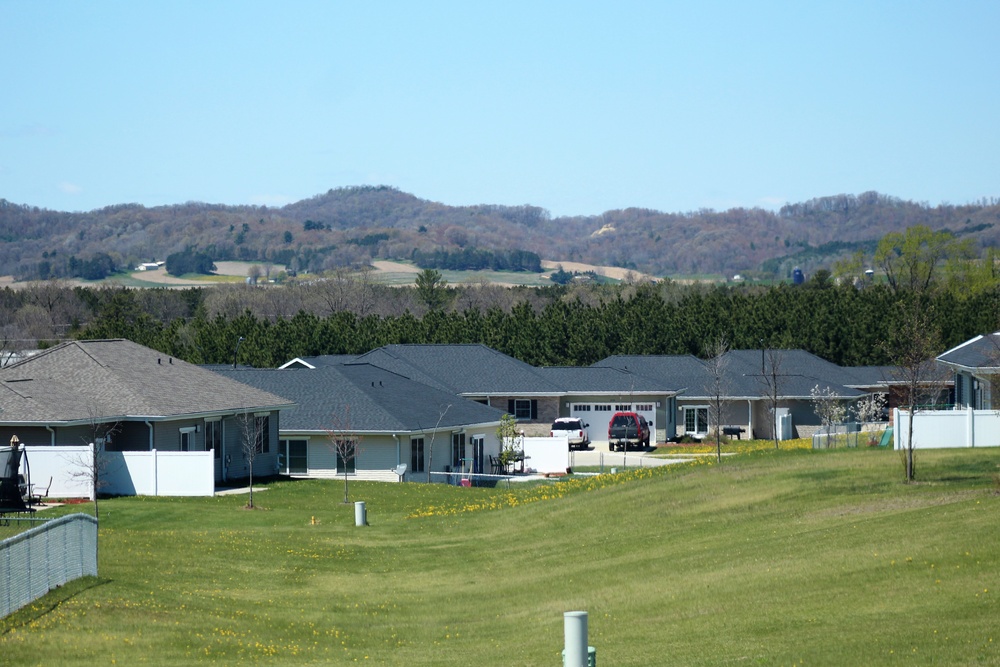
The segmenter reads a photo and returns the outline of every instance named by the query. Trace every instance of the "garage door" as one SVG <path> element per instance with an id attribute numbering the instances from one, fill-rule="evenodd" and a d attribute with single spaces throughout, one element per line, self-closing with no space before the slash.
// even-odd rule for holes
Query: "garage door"
<path id="1" fill-rule="evenodd" d="M 570 416 L 580 418 L 590 425 L 589 431 L 591 439 L 606 439 L 608 423 L 615 412 L 635 412 L 645 417 L 650 426 L 650 430 L 652 434 L 656 433 L 655 415 L 656 417 L 655 403 L 610 403 L 606 404 L 579 403 L 570 405 Z"/>

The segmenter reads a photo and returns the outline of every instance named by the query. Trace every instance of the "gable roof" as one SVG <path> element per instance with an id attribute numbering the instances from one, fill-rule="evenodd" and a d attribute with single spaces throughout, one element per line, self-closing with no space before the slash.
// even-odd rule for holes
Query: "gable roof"
<path id="1" fill-rule="evenodd" d="M 346 430 L 359 433 L 402 433 L 461 427 L 470 425 L 499 423 L 503 411 L 460 397 L 446 390 L 437 389 L 369 364 L 323 365 L 310 369 L 295 368 L 281 369 L 216 369 L 219 375 L 271 392 L 279 393 L 296 401 L 296 407 L 281 414 L 281 431 L 324 433 L 328 430 Z"/>
<path id="2" fill-rule="evenodd" d="M 564 394 L 563 389 L 544 377 L 535 367 L 481 344 L 395 344 L 382 347 L 357 357 L 355 363 L 368 363 L 439 389 L 466 396 L 506 395 L 526 395 L 535 396 Z"/>
<path id="3" fill-rule="evenodd" d="M 939 355 L 937 360 L 950 366 L 964 370 L 986 372 L 992 374 L 1000 373 L 1000 331 L 989 334 L 977 336 Z"/>
<path id="4" fill-rule="evenodd" d="M 96 418 L 162 420 L 191 415 L 204 415 L 249 410 L 271 410 L 291 407 L 291 402 L 284 398 L 216 375 L 210 371 L 124 339 L 68 341 L 0 370 L 0 422 L 51 424 L 89 423 Z"/>
<path id="5" fill-rule="evenodd" d="M 354 361 L 357 355 L 345 354 L 340 355 L 324 355 L 309 357 L 297 357 L 279 366 L 280 369 L 297 368 L 313 369 L 319 366 L 338 365 Z"/>

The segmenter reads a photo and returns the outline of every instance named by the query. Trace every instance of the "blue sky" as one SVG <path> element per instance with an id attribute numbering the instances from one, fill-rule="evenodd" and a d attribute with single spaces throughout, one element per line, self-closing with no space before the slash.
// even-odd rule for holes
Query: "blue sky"
<path id="1" fill-rule="evenodd" d="M 443 204 L 533 204 L 559 215 L 592 214 L 632 205 L 672 212 L 740 206 L 772 207 L 821 196 L 874 190 L 915 201 L 961 204 L 1000 194 L 1000 1 L 800 2 L 305 2 L 0 0 L 0 199 L 72 212 L 132 201 L 150 206 L 184 202 L 281 205 L 343 186 L 383 183 Z"/>

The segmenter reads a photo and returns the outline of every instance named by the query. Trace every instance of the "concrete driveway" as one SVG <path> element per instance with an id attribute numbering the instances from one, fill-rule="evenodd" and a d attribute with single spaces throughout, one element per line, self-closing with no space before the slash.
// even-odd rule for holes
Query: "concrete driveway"
<path id="1" fill-rule="evenodd" d="M 652 456 L 653 450 L 630 450 L 626 452 L 609 452 L 607 442 L 596 441 L 591 443 L 589 450 L 575 450 L 570 452 L 571 467 L 590 467 L 619 468 L 656 467 L 689 461 L 690 457 L 664 458 Z"/>

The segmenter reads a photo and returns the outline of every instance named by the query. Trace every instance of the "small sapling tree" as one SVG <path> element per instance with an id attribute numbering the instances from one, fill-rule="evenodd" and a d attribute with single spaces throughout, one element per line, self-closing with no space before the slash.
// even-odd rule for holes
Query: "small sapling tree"
<path id="1" fill-rule="evenodd" d="M 729 393 L 729 383 L 727 373 L 729 362 L 729 346 L 725 338 L 719 338 L 707 347 L 705 352 L 708 359 L 705 364 L 709 374 L 709 401 L 710 423 L 714 424 L 716 447 L 717 462 L 721 463 L 721 444 L 724 413 Z"/>
<path id="2" fill-rule="evenodd" d="M 832 429 L 835 424 L 840 424 L 845 420 L 847 413 L 847 406 L 836 394 L 830 386 L 821 388 L 817 385 L 810 390 L 811 401 L 816 415 L 820 418 L 822 426 L 826 430 L 828 447 L 832 438 Z"/>
<path id="3" fill-rule="evenodd" d="M 333 414 L 333 427 L 326 429 L 329 439 L 329 445 L 337 457 L 338 469 L 342 470 L 344 478 L 344 504 L 349 504 L 349 475 L 351 471 L 356 471 L 356 463 L 360 448 L 361 437 L 352 429 L 350 405 L 347 405 L 344 410 L 342 415 Z"/>
<path id="4" fill-rule="evenodd" d="M 500 452 L 500 460 L 505 469 L 516 460 L 519 452 L 518 444 L 520 436 L 515 417 L 509 414 L 504 414 L 496 431 L 496 434 L 501 447 Z"/>
<path id="5" fill-rule="evenodd" d="M 253 478 L 254 466 L 258 455 L 263 452 L 263 445 L 268 418 L 259 416 L 248 410 L 244 410 L 235 415 L 241 436 L 241 450 L 248 467 L 249 487 L 249 498 L 246 506 L 249 510 L 255 508 L 253 497 Z"/>

